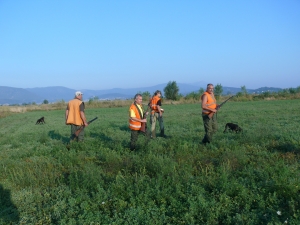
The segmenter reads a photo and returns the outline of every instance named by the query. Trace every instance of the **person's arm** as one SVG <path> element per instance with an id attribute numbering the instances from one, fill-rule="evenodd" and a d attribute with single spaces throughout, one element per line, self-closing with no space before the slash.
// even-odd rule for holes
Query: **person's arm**
<path id="1" fill-rule="evenodd" d="M 67 106 L 65 113 L 65 124 L 67 124 L 67 121 L 69 113 L 69 107 Z"/>
<path id="2" fill-rule="evenodd" d="M 147 119 L 139 119 L 135 117 L 129 117 L 133 120 L 139 122 L 147 122 Z"/>
<path id="3" fill-rule="evenodd" d="M 80 114 L 81 118 L 84 123 L 84 126 L 88 126 L 88 124 L 86 120 L 86 117 L 84 111 L 85 107 L 83 101 L 80 105 Z"/>
<path id="4" fill-rule="evenodd" d="M 88 123 L 87 123 L 84 111 L 80 111 L 80 115 L 83 122 L 84 122 L 84 126 L 88 126 Z"/>

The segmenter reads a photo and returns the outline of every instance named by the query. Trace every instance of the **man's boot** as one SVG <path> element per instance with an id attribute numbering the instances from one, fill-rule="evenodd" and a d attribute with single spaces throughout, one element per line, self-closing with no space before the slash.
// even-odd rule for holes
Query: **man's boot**
<path id="1" fill-rule="evenodd" d="M 162 129 L 160 133 L 160 136 L 164 138 L 168 138 L 167 137 L 164 133 L 164 129 Z"/>

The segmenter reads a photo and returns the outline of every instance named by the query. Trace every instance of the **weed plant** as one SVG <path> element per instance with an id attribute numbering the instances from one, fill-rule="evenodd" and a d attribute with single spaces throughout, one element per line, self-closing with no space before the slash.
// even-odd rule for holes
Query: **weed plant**
<path id="1" fill-rule="evenodd" d="M 87 108 L 86 113 L 88 120 L 98 116 L 98 120 L 89 125 L 85 130 L 85 141 L 81 143 L 72 142 L 69 149 L 65 148 L 69 141 L 70 127 L 65 125 L 64 110 L 51 110 L 29 111 L 8 116 L 0 119 L 0 203 L 0 224 L 285 224 L 300 224 L 300 170 L 299 165 L 300 143 L 300 115 L 299 111 L 300 99 L 287 100 L 235 102 L 228 101 L 217 114 L 219 129 L 211 144 L 201 146 L 201 141 L 204 135 L 200 103 L 186 104 L 165 104 L 164 118 L 166 134 L 170 137 L 152 139 L 140 135 L 136 152 L 129 150 L 130 131 L 128 125 L 128 106 L 97 108 Z M 222 133 L 227 122 L 236 123 L 243 128 L 243 133 Z M 36 119 L 45 116 L 46 125 L 35 125 Z"/>

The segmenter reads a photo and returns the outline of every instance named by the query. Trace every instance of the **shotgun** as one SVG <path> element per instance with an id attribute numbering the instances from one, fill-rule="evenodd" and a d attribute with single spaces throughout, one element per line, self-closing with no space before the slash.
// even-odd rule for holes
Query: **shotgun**
<path id="1" fill-rule="evenodd" d="M 80 132 L 84 129 L 85 126 L 83 125 L 79 128 L 81 129 L 78 129 L 75 133 L 75 137 L 74 138 L 79 136 Z M 95 118 L 89 121 L 88 120 L 88 124 L 89 124 L 96 120 L 98 117 L 95 117 Z"/>
<path id="2" fill-rule="evenodd" d="M 223 102 L 219 105 L 218 105 L 216 109 L 219 110 L 221 106 L 225 104 L 227 101 L 233 97 L 234 97 L 234 95 L 230 97 Z M 215 113 L 216 112 L 212 112 L 208 114 L 209 118 L 211 119 Z"/>
<path id="3" fill-rule="evenodd" d="M 141 125 L 140 131 L 144 133 L 146 132 L 147 128 L 147 123 L 146 122 L 142 122 Z M 145 119 L 147 117 L 146 114 L 147 110 L 143 115 L 143 119 Z"/>

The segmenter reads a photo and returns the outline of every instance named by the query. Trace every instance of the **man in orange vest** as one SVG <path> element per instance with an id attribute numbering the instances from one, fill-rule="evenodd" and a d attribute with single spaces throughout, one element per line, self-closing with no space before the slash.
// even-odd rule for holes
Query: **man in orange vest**
<path id="1" fill-rule="evenodd" d="M 151 115 L 150 119 L 151 129 L 151 136 L 152 138 L 156 138 L 156 123 L 157 119 L 159 121 L 160 131 L 160 136 L 165 137 L 167 136 L 164 133 L 164 127 L 163 118 L 162 116 L 163 110 L 161 107 L 161 91 L 157 90 L 154 94 L 154 95 L 151 99 L 150 104 L 149 102 L 151 109 Z"/>
<path id="2" fill-rule="evenodd" d="M 138 138 L 139 133 L 142 126 L 142 123 L 146 123 L 147 121 L 146 117 L 145 120 L 144 117 L 144 111 L 142 105 L 142 95 L 140 94 L 136 94 L 134 98 L 134 103 L 132 103 L 129 109 L 129 127 L 131 130 L 131 137 L 130 148 L 131 150 L 135 150 L 136 146 L 136 142 Z M 146 112 L 146 116 L 148 115 L 148 112 Z"/>
<path id="3" fill-rule="evenodd" d="M 66 123 L 67 125 L 71 125 L 71 140 L 83 141 L 84 137 L 84 127 L 88 126 L 84 112 L 85 108 L 84 102 L 82 101 L 82 97 L 83 93 L 79 91 L 78 91 L 76 92 L 75 93 L 75 98 L 69 101 L 66 110 L 65 115 Z M 82 129 L 78 136 L 74 135 L 76 134 L 74 133 L 80 129 Z M 83 128 L 81 127 L 84 126 Z"/>
<path id="4" fill-rule="evenodd" d="M 205 132 L 205 135 L 202 141 L 203 144 L 209 143 L 212 141 L 212 137 L 215 132 L 216 134 L 217 128 L 217 121 L 216 114 L 218 107 L 213 91 L 214 91 L 214 87 L 213 84 L 208 84 L 207 87 L 206 92 L 201 96 L 202 104 L 202 115 Z M 211 119 L 208 115 L 212 112 L 214 113 Z"/>

